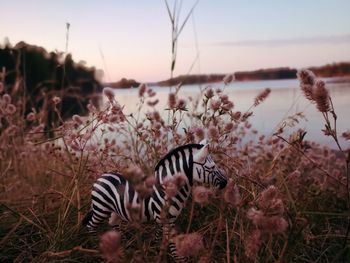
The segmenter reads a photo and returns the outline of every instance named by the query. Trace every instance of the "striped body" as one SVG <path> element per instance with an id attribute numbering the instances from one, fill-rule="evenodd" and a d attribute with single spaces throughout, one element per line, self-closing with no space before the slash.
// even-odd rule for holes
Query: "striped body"
<path id="1" fill-rule="evenodd" d="M 87 223 L 88 230 L 93 231 L 99 223 L 111 216 L 111 213 L 116 214 L 124 221 L 132 221 L 136 219 L 133 218 L 132 207 L 139 207 L 141 210 L 141 222 L 150 221 L 154 220 L 158 223 L 163 223 L 161 216 L 162 209 L 166 203 L 170 205 L 168 211 L 166 223 L 173 223 L 180 214 L 190 194 L 194 182 L 208 183 L 216 187 L 221 189 L 225 187 L 227 183 L 227 178 L 216 168 L 215 164 L 208 151 L 208 145 L 196 144 L 188 144 L 177 148 L 171 151 L 162 159 L 158 163 L 155 168 L 155 175 L 156 181 L 151 195 L 144 199 L 139 198 L 139 195 L 131 185 L 122 175 L 110 173 L 102 174 L 93 186 L 92 195 L 92 213 Z M 171 179 L 176 173 L 183 173 L 185 176 L 185 182 L 173 197 L 169 201 L 166 195 L 164 184 L 167 180 Z"/>

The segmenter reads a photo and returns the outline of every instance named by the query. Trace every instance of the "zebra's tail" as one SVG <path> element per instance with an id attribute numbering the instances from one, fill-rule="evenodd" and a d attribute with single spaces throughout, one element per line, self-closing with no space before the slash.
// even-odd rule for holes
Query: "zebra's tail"
<path id="1" fill-rule="evenodd" d="M 82 225 L 87 226 L 90 221 L 92 220 L 93 212 L 91 209 L 85 216 L 82 221 Z"/>

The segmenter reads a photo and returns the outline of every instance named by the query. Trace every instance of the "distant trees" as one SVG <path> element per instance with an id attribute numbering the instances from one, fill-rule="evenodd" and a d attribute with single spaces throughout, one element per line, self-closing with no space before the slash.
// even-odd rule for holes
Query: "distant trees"
<path id="1" fill-rule="evenodd" d="M 44 48 L 28 44 L 24 42 L 20 42 L 13 47 L 9 43 L 0 48 L 0 69 L 5 75 L 3 78 L 6 90 L 12 96 L 22 96 L 24 100 L 24 115 L 33 109 L 37 112 L 45 112 L 46 126 L 51 127 L 53 123 L 57 121 L 57 115 L 53 111 L 53 107 L 51 101 L 54 96 L 60 97 L 61 101 L 59 108 L 61 116 L 65 119 L 75 114 L 84 114 L 87 112 L 86 107 L 90 100 L 95 105 L 99 104 L 96 93 L 102 91 L 102 86 L 96 77 L 97 72 L 95 68 L 88 68 L 82 64 L 75 63 L 70 54 L 66 55 L 58 52 L 47 52 Z"/>

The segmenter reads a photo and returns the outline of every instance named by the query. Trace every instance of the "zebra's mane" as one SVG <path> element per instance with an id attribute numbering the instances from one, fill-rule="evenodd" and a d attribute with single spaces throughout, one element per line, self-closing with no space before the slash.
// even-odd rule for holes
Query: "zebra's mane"
<path id="1" fill-rule="evenodd" d="M 193 148 L 197 149 L 201 149 L 204 145 L 200 144 L 188 144 L 184 145 L 177 147 L 173 149 L 169 152 L 163 157 L 161 159 L 156 165 L 155 168 L 155 170 L 158 170 L 161 165 L 164 165 L 165 160 L 170 159 L 172 155 L 173 155 L 179 152 L 180 151 L 187 149 L 193 149 Z"/>

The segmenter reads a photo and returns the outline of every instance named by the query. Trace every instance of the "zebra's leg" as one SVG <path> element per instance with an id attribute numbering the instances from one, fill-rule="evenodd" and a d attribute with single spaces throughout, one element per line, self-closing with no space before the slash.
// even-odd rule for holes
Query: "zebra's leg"
<path id="1" fill-rule="evenodd" d="M 109 224 L 114 230 L 118 231 L 121 235 L 122 239 L 127 240 L 127 236 L 125 231 L 126 227 L 126 222 L 121 220 L 118 214 L 114 212 L 112 212 L 110 217 L 109 220 Z"/>
<path id="2" fill-rule="evenodd" d="M 163 231 L 163 237 L 164 237 L 168 240 L 169 240 L 168 246 L 170 254 L 170 255 L 175 262 L 183 263 L 188 262 L 188 258 L 187 257 L 183 257 L 178 255 L 176 245 L 172 237 L 172 233 L 174 229 L 175 224 L 173 223 L 169 223 L 171 224 L 164 224 L 162 229 Z"/>
<path id="3" fill-rule="evenodd" d="M 87 226 L 88 232 L 92 233 L 96 233 L 96 230 L 97 226 L 110 217 L 111 213 L 112 212 L 107 209 L 102 209 L 94 205 L 92 207 L 92 211 L 90 219 L 88 221 Z"/>
<path id="4" fill-rule="evenodd" d="M 155 238 L 154 242 L 157 244 L 159 244 L 161 242 L 163 235 L 163 231 L 162 227 L 157 224 L 155 231 Z"/>

